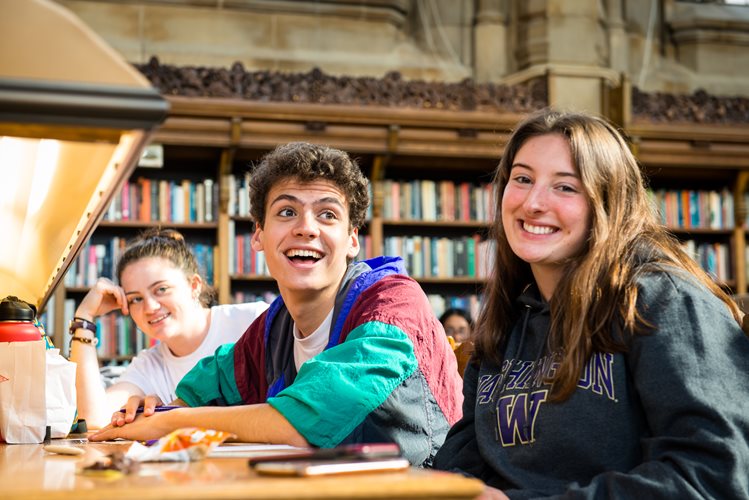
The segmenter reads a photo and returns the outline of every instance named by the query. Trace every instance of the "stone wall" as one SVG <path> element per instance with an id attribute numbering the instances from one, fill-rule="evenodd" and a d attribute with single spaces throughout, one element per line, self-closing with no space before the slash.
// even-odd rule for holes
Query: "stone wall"
<path id="1" fill-rule="evenodd" d="M 467 78 L 479 83 L 513 84 L 550 74 L 549 103 L 563 107 L 575 107 L 595 112 L 602 112 L 603 88 L 618 85 L 622 74 L 643 91 L 689 94 L 702 90 L 715 95 L 749 95 L 749 8 L 671 0 L 303 0 L 56 0 L 77 14 L 130 62 L 145 65 L 154 55 L 164 65 L 230 68 L 237 62 L 249 71 L 308 72 L 318 68 L 328 75 L 380 78 L 395 70 L 405 79 L 459 83 Z"/>

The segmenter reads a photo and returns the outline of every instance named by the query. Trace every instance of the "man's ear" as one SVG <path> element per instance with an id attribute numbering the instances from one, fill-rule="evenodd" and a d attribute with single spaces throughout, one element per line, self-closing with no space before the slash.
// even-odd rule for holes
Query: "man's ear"
<path id="1" fill-rule="evenodd" d="M 359 254 L 360 248 L 358 237 L 358 228 L 354 228 L 351 233 L 350 238 L 350 245 L 348 250 L 347 255 L 349 259 L 353 259 Z"/>
<path id="2" fill-rule="evenodd" d="M 258 252 L 263 251 L 262 232 L 263 232 L 261 227 L 259 224 L 255 224 L 255 230 L 251 238 L 251 246 L 254 251 Z"/>

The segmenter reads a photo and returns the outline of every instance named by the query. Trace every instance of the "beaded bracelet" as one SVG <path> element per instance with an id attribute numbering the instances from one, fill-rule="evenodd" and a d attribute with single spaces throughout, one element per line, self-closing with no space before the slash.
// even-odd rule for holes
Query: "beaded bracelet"
<path id="1" fill-rule="evenodd" d="M 99 342 L 99 338 L 89 338 L 73 336 L 70 339 L 71 346 L 73 341 L 82 342 L 80 343 L 92 345 L 95 347 L 97 346 Z"/>

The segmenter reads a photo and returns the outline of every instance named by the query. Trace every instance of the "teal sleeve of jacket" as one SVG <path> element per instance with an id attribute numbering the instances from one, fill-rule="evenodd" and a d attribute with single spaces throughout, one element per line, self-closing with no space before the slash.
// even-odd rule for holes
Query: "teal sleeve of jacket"
<path id="1" fill-rule="evenodd" d="M 234 344 L 226 344 L 219 347 L 213 355 L 202 359 L 185 375 L 176 388 L 176 395 L 191 407 L 204 406 L 227 406 L 241 404 L 242 400 L 235 381 L 234 362 Z"/>
<path id="2" fill-rule="evenodd" d="M 321 447 L 331 447 L 337 445 L 357 427 L 375 409 L 382 404 L 401 383 L 418 369 L 413 344 L 404 332 L 397 327 L 380 322 L 368 322 L 352 330 L 344 342 L 321 353 L 303 364 L 293 384 L 282 391 L 276 396 L 268 399 L 268 403 L 282 414 L 309 443 Z"/>

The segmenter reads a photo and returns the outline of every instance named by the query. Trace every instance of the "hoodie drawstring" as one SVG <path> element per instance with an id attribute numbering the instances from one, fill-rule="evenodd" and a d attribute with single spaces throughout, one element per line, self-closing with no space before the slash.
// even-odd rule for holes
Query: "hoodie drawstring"
<path id="1" fill-rule="evenodd" d="M 525 342 L 527 331 L 527 325 L 529 320 L 531 309 L 531 305 L 525 304 L 525 313 L 522 326 L 520 340 L 517 348 L 511 359 L 518 357 L 522 352 L 523 347 Z"/>

